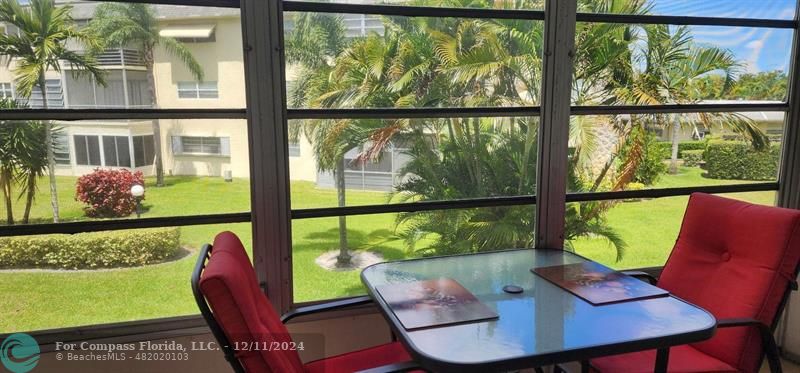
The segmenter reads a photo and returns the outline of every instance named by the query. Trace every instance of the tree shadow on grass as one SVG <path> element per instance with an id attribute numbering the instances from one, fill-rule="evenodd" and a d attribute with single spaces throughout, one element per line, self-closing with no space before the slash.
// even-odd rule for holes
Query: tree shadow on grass
<path id="1" fill-rule="evenodd" d="M 380 253 L 385 260 L 396 260 L 405 258 L 407 256 L 404 251 L 396 247 L 388 246 L 395 238 L 393 232 L 387 229 L 379 229 L 366 232 L 361 230 L 347 229 L 348 243 L 348 248 L 352 250 L 368 250 Z M 309 251 L 321 253 L 331 250 L 337 250 L 339 247 L 339 231 L 336 227 L 325 230 L 319 230 L 300 237 L 293 237 L 293 252 L 307 252 Z"/>
<path id="2" fill-rule="evenodd" d="M 149 176 L 145 178 L 145 187 L 149 189 L 159 189 L 166 188 L 180 184 L 190 183 L 195 182 L 201 178 L 196 176 L 165 176 L 164 181 L 164 186 L 160 187 L 156 187 L 156 180 L 155 176 Z"/>

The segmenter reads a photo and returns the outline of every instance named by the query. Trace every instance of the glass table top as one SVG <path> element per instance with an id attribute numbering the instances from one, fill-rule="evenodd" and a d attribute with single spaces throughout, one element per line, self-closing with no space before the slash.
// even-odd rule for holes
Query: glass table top
<path id="1" fill-rule="evenodd" d="M 705 340 L 713 335 L 716 325 L 714 317 L 704 310 L 672 296 L 594 306 L 531 272 L 530 268 L 583 262 L 588 259 L 560 250 L 535 250 L 527 249 L 381 263 L 366 268 L 362 273 L 362 281 L 385 315 L 417 361 L 426 367 L 434 368 L 500 367 L 507 368 L 522 367 L 588 358 L 603 355 L 664 347 Z M 409 331 L 405 330 L 376 291 L 377 286 L 452 277 L 498 314 L 499 319 Z M 517 285 L 525 290 L 519 294 L 509 294 L 502 290 L 505 285 Z"/>

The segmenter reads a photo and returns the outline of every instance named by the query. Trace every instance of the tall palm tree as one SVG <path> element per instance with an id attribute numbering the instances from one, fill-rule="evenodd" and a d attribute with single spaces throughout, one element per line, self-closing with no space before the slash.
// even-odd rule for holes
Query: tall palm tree
<path id="1" fill-rule="evenodd" d="M 19 195 L 20 200 L 24 197 L 26 201 L 24 214 L 21 222 L 26 225 L 29 221 L 30 212 L 37 189 L 37 180 L 46 174 L 48 165 L 47 154 L 47 147 L 41 145 L 45 144 L 48 128 L 45 122 L 39 121 L 12 121 L 0 121 L 0 185 L 6 210 L 6 223 L 12 226 L 15 222 L 13 212 L 12 200 L 14 183 L 22 186 Z M 25 106 L 16 101 L 9 99 L 1 99 L 0 104 L 0 110 L 25 108 Z"/>
<path id="2" fill-rule="evenodd" d="M 288 100 L 291 107 L 316 106 L 315 100 L 332 90 L 333 83 L 329 81 L 328 76 L 333 68 L 328 60 L 340 55 L 347 45 L 344 22 L 340 16 L 317 13 L 301 13 L 294 20 L 295 28 L 286 38 L 286 58 L 288 63 L 299 65 L 299 78 L 291 87 Z M 301 134 L 311 141 L 315 152 L 318 171 L 333 171 L 337 196 L 337 205 L 341 207 L 346 206 L 345 164 L 344 155 L 352 147 L 352 143 L 347 144 L 346 137 L 336 135 L 343 133 L 341 129 L 350 125 L 349 121 L 310 120 L 290 123 L 290 137 L 297 142 Z M 351 256 L 348 248 L 347 221 L 345 215 L 338 218 L 339 242 L 339 252 L 336 262 L 343 267 L 351 264 Z"/>
<path id="3" fill-rule="evenodd" d="M 202 67 L 188 48 L 175 38 L 160 36 L 158 23 L 153 9 L 150 5 L 138 3 L 102 3 L 97 7 L 89 28 L 102 37 L 105 46 L 118 48 L 132 46 L 137 48 L 142 53 L 147 73 L 148 92 L 151 98 L 151 103 L 154 108 L 158 108 L 158 101 L 153 68 L 156 49 L 161 46 L 168 53 L 182 62 L 196 80 L 202 81 L 204 74 Z M 154 145 L 156 176 L 156 186 L 164 186 L 164 175 L 160 121 L 155 118 L 152 122 L 154 138 Z"/>
<path id="4" fill-rule="evenodd" d="M 25 207 L 21 221 L 24 225 L 29 223 L 31 210 L 38 190 L 37 180 L 47 173 L 48 164 L 47 149 L 54 149 L 58 145 L 54 142 L 49 144 L 47 138 L 48 128 L 46 123 L 42 121 L 30 121 L 25 124 L 25 130 L 23 144 L 25 147 L 18 152 L 18 157 L 19 163 L 17 176 L 18 182 L 21 186 L 19 195 L 19 199 L 25 198 Z M 59 128 L 52 128 L 51 131 L 57 135 L 60 130 Z M 48 144 L 45 148 L 42 144 Z"/>
<path id="5" fill-rule="evenodd" d="M 15 178 L 19 164 L 17 160 L 18 149 L 23 141 L 22 130 L 25 124 L 18 121 L 0 121 L 0 191 L 1 189 L 6 212 L 6 224 L 11 225 L 15 223 L 13 211 L 13 187 Z M 0 102 L 0 110 L 15 109 L 19 107 L 15 101 L 8 99 L 2 99 Z"/>
<path id="6" fill-rule="evenodd" d="M 48 109 L 48 104 L 45 77 L 47 71 L 62 72 L 62 63 L 69 66 L 73 74 L 87 73 L 95 77 L 100 84 L 105 84 L 103 71 L 99 69 L 92 52 L 98 49 L 98 38 L 87 30 L 79 29 L 71 16 L 71 6 L 56 7 L 53 0 L 30 0 L 27 6 L 23 7 L 15 0 L 1 0 L 0 5 L 0 22 L 14 26 L 20 32 L 0 35 L 0 57 L 10 64 L 15 64 L 13 71 L 15 75 L 16 90 L 22 97 L 29 97 L 37 86 L 41 93 L 43 109 Z M 47 146 L 47 153 L 51 203 L 53 212 L 53 222 L 59 222 L 59 210 L 55 174 L 54 148 Z M 68 48 L 67 44 L 73 42 L 85 47 L 89 53 L 82 54 Z M 46 120 L 46 137 L 45 144 L 52 144 L 52 124 Z"/>
<path id="7" fill-rule="evenodd" d="M 697 84 L 710 74 L 719 74 L 724 78 L 723 90 L 729 91 L 734 85 L 741 66 L 730 51 L 714 47 L 699 46 L 694 43 L 689 28 L 685 26 L 672 28 L 668 25 L 650 25 L 642 27 L 641 43 L 634 43 L 632 62 L 632 73 L 628 82 L 622 82 L 615 90 L 617 96 L 623 103 L 641 105 L 686 104 L 696 103 L 703 99 L 703 94 Z M 695 115 L 671 114 L 650 115 L 649 121 L 667 130 L 671 135 L 672 148 L 671 152 L 670 173 L 678 173 L 678 145 L 680 138 L 680 128 L 688 126 L 696 126 L 700 123 L 708 127 L 715 125 L 727 126 L 749 139 L 756 148 L 763 149 L 768 145 L 768 139 L 753 121 L 737 113 L 702 113 Z"/>

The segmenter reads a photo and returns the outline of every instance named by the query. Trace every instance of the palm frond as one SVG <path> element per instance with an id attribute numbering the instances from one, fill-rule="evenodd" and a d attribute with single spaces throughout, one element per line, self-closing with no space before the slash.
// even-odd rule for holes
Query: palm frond
<path id="1" fill-rule="evenodd" d="M 189 71 L 196 80 L 202 82 L 204 78 L 204 72 L 202 67 L 187 46 L 176 39 L 171 37 L 165 37 L 159 36 L 158 40 L 158 44 L 162 46 L 168 53 L 177 58 L 178 58 Z"/>

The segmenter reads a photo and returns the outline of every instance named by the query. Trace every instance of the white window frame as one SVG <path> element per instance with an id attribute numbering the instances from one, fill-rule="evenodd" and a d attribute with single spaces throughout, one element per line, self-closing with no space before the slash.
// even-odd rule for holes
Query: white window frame
<path id="1" fill-rule="evenodd" d="M 81 167 L 104 167 L 105 162 L 103 148 L 102 135 L 97 134 L 93 134 L 75 133 L 70 136 L 75 150 L 75 165 Z M 100 163 L 99 165 L 91 164 L 91 158 L 88 137 L 93 137 L 97 138 L 98 149 L 99 155 Z M 75 137 L 86 137 L 86 142 L 85 146 L 87 158 L 87 164 L 83 164 L 79 163 L 78 156 L 78 144 Z"/>
<path id="2" fill-rule="evenodd" d="M 177 89 L 178 99 L 183 100 L 196 100 L 194 99 L 206 100 L 219 99 L 219 89 L 217 81 L 210 81 L 200 82 L 195 81 L 191 82 L 177 82 Z M 203 97 L 201 93 L 211 93 L 213 97 Z M 193 97 L 182 97 L 182 93 L 189 93 Z M 213 85 L 213 88 L 205 87 L 203 85 Z"/>
<path id="3" fill-rule="evenodd" d="M 13 83 L 9 82 L 1 82 L 0 85 L 0 99 L 15 99 L 15 94 L 14 87 Z"/>
<path id="4" fill-rule="evenodd" d="M 185 135 L 174 135 L 172 138 L 172 147 L 174 155 L 183 156 L 209 156 L 230 157 L 230 137 L 222 136 L 207 136 Z M 186 146 L 185 141 L 188 139 L 200 140 L 200 151 L 186 151 Z M 216 147 L 220 150 L 217 152 L 212 152 L 204 151 L 204 147 Z M 214 141 L 218 143 L 210 143 Z M 210 142 L 207 144 L 203 142 Z"/>
<path id="5" fill-rule="evenodd" d="M 132 147 L 133 145 L 131 136 L 125 134 L 121 135 L 107 134 L 100 135 L 102 158 L 103 167 L 108 167 L 129 169 L 133 169 L 135 166 L 135 162 L 133 158 L 133 154 Z M 120 155 L 120 150 L 119 145 L 118 138 L 124 138 L 128 145 L 129 166 L 113 165 L 109 165 L 107 160 L 105 156 L 105 152 L 107 143 L 106 142 L 108 138 L 111 138 L 113 142 L 114 151 L 116 155 L 117 163 L 119 163 Z"/>

